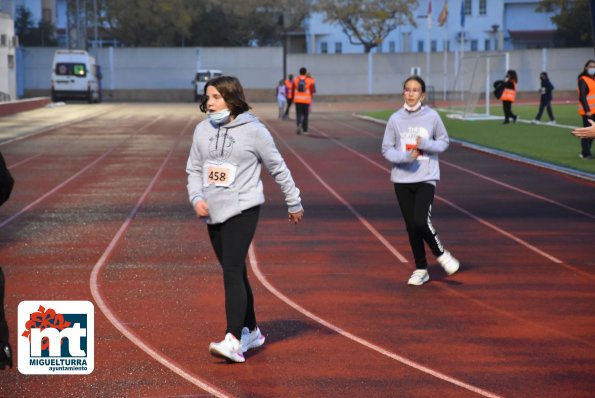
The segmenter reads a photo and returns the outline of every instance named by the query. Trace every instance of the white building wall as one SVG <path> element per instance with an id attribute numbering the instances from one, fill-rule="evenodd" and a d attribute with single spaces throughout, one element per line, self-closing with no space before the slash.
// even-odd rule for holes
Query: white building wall
<path id="1" fill-rule="evenodd" d="M 12 100 L 16 100 L 16 60 L 14 44 L 15 44 L 14 33 L 14 23 L 12 19 L 8 14 L 0 13 L 0 101 Z"/>

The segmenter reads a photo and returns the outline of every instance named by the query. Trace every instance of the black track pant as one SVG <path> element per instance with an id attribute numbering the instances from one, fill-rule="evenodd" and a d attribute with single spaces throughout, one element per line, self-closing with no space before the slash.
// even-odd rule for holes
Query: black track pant
<path id="1" fill-rule="evenodd" d="M 255 232 L 259 216 L 260 207 L 258 206 L 247 210 L 236 216 L 220 224 L 208 225 L 208 233 L 216 255 L 223 271 L 227 325 L 226 333 L 232 333 L 236 338 L 241 339 L 241 330 L 245 326 L 252 330 L 256 327 L 256 323 L 253 294 L 247 277 L 246 257 Z"/>
<path id="2" fill-rule="evenodd" d="M 510 101 L 502 101 L 503 109 L 505 118 L 505 122 L 509 122 L 509 119 L 514 119 L 515 115 L 516 116 L 512 111 L 512 102 Z"/>
<path id="3" fill-rule="evenodd" d="M 308 122 L 309 116 L 310 104 L 296 103 L 295 102 L 296 112 L 296 120 L 297 126 L 302 128 L 304 132 L 308 132 Z"/>
<path id="4" fill-rule="evenodd" d="M 584 157 L 592 156 L 591 148 L 592 146 L 593 139 L 591 138 L 581 138 L 581 155 Z M 588 120 L 589 118 L 586 116 L 582 116 L 583 122 L 583 127 L 587 127 L 591 126 Z M 591 120 L 595 120 L 595 116 L 591 116 Z"/>
<path id="5" fill-rule="evenodd" d="M 444 253 L 443 247 L 431 222 L 431 209 L 434 197 L 435 188 L 434 185 L 427 183 L 413 183 L 407 184 L 395 183 L 394 187 L 398 202 L 405 222 L 412 251 L 417 269 L 427 269 L 427 262 L 424 241 L 428 244 L 433 254 L 437 257 Z"/>
<path id="6" fill-rule="evenodd" d="M 4 275 L 0 267 L 0 348 L 4 347 L 8 343 L 9 339 L 8 330 L 8 326 L 5 317 L 4 306 L 5 284 L 5 280 Z"/>

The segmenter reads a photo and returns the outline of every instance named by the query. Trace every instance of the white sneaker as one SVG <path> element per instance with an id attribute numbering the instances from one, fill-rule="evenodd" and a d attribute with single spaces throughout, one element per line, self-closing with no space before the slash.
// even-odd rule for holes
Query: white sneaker
<path id="1" fill-rule="evenodd" d="M 532 124 L 538 124 L 541 122 L 539 120 L 535 119 L 536 120 L 532 120 L 531 123 Z"/>
<path id="2" fill-rule="evenodd" d="M 550 120 L 552 121 L 548 121 L 547 124 L 554 125 L 552 124 L 556 124 L 556 121 L 554 120 Z"/>
<path id="3" fill-rule="evenodd" d="M 426 269 L 416 269 L 413 273 L 408 281 L 408 284 L 418 286 L 423 284 L 429 280 L 429 275 Z"/>
<path id="4" fill-rule="evenodd" d="M 233 362 L 245 362 L 240 341 L 231 333 L 227 333 L 225 337 L 221 342 L 217 343 L 210 343 L 209 347 L 209 351 L 213 356 L 220 357 L 227 359 Z"/>
<path id="5" fill-rule="evenodd" d="M 451 275 L 458 271 L 460 264 L 458 260 L 452 256 L 450 252 L 445 250 L 443 254 L 436 259 L 444 269 L 447 274 Z"/>
<path id="6" fill-rule="evenodd" d="M 265 337 L 261 333 L 258 327 L 250 333 L 249 328 L 245 327 L 242 329 L 241 340 L 242 352 L 245 352 L 251 349 L 259 347 L 263 345 L 265 341 Z"/>

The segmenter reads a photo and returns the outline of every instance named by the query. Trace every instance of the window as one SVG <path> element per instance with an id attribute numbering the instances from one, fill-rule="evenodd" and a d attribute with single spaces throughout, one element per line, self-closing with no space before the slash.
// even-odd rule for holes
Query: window
<path id="1" fill-rule="evenodd" d="M 417 51 L 420 52 L 424 52 L 424 42 L 423 40 L 419 40 L 417 46 Z"/>
<path id="2" fill-rule="evenodd" d="M 15 68 L 15 64 L 14 55 L 10 55 L 12 54 L 8 55 L 8 68 L 12 70 L 13 69 Z"/>
<path id="3" fill-rule="evenodd" d="M 479 15 L 486 15 L 487 13 L 487 0 L 480 0 L 479 3 Z"/>
<path id="4" fill-rule="evenodd" d="M 411 32 L 405 32 L 402 34 L 403 42 L 403 46 L 402 50 L 405 52 L 408 52 L 412 51 Z"/>
<path id="5" fill-rule="evenodd" d="M 328 46 L 327 42 L 321 42 L 320 45 L 320 50 L 322 54 L 327 54 L 328 52 Z"/>
<path id="6" fill-rule="evenodd" d="M 342 53 L 342 43 L 340 42 L 335 42 L 335 53 L 340 54 Z"/>
<path id="7" fill-rule="evenodd" d="M 394 41 L 390 41 L 389 44 L 389 52 L 393 53 L 396 52 L 396 46 Z"/>
<path id="8" fill-rule="evenodd" d="M 0 37 L 0 46 L 2 47 L 6 47 L 8 44 L 8 38 L 6 34 L 1 34 Z"/>
<path id="9" fill-rule="evenodd" d="M 472 0 L 464 0 L 465 15 L 472 15 Z"/>
<path id="10" fill-rule="evenodd" d="M 437 41 L 435 40 L 431 40 L 431 52 L 436 52 L 437 50 Z"/>
<path id="11" fill-rule="evenodd" d="M 487 51 L 491 51 L 491 39 L 485 39 L 484 44 L 484 50 Z"/>
<path id="12" fill-rule="evenodd" d="M 471 51 L 477 51 L 478 49 L 478 40 L 476 39 L 472 39 L 470 43 L 470 47 Z"/>
<path id="13" fill-rule="evenodd" d="M 56 74 L 62 76 L 72 76 L 85 77 L 87 73 L 86 69 L 85 64 L 75 63 L 56 63 Z"/>

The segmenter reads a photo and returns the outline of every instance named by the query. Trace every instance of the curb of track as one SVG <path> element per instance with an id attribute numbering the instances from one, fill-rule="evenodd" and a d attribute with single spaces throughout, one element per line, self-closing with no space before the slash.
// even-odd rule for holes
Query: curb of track
<path id="1" fill-rule="evenodd" d="M 453 138 L 450 138 L 450 141 L 459 144 L 464 147 L 472 149 L 477 151 L 486 153 L 533 166 L 542 168 L 590 181 L 595 183 L 595 174 L 589 173 L 574 169 L 536 160 L 507 152 L 471 143 L 466 141 Z M 381 119 L 375 118 L 368 116 L 352 113 L 354 117 L 382 125 L 386 125 L 386 121 Z"/>

